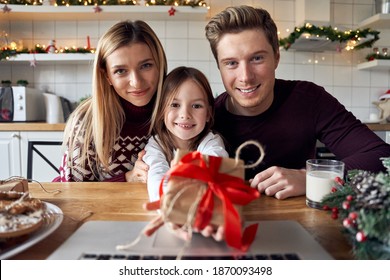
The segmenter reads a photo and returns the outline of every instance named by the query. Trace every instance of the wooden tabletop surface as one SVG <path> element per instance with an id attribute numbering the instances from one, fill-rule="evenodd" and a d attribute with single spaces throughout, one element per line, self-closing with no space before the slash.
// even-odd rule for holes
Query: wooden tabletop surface
<path id="1" fill-rule="evenodd" d="M 64 213 L 63 221 L 59 228 L 46 238 L 38 243 L 11 258 L 12 259 L 45 259 L 56 249 L 84 222 L 88 220 L 123 220 L 146 221 L 150 220 L 157 215 L 153 212 L 144 210 L 142 206 L 148 199 L 146 185 L 139 183 L 110 183 L 106 182 L 84 183 L 43 183 L 44 188 L 51 193 L 46 193 L 37 183 L 30 183 L 29 188 L 32 196 L 53 204 L 59 207 Z M 304 196 L 282 200 L 277 200 L 276 198 L 263 196 L 244 207 L 243 215 L 247 221 L 268 220 L 295 220 L 302 224 L 329 253 L 336 259 L 352 259 L 351 247 L 341 232 L 342 226 L 340 222 L 331 219 L 329 213 L 321 210 L 312 209 L 306 206 Z M 56 190 L 60 190 L 60 193 L 52 193 Z"/>

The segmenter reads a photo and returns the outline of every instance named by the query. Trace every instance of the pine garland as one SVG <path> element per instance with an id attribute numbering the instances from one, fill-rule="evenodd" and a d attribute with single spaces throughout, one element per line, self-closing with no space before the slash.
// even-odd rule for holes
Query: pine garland
<path id="1" fill-rule="evenodd" d="M 81 1 L 77 0 L 55 0 L 56 5 L 60 6 L 69 5 L 80 5 L 84 6 L 89 5 L 97 5 L 101 6 L 108 5 L 137 5 L 138 1 L 130 0 L 121 1 L 115 0 L 92 0 L 94 1 L 86 0 Z M 186 6 L 197 7 L 201 6 L 206 7 L 207 5 L 206 1 L 194 0 L 149 0 L 144 2 L 150 6 L 158 5 L 173 6 L 176 4 L 179 6 Z M 0 4 L 24 5 L 42 5 L 42 1 L 36 0 L 0 0 Z"/>
<path id="2" fill-rule="evenodd" d="M 366 171 L 359 170 L 349 171 L 346 183 L 337 183 L 334 191 L 323 199 L 322 203 L 324 210 L 329 210 L 332 214 L 332 218 L 341 220 L 343 226 L 343 230 L 352 244 L 354 256 L 358 259 L 383 259 L 390 260 L 390 158 L 383 158 L 382 161 L 387 171 L 376 174 Z"/>
<path id="3" fill-rule="evenodd" d="M 367 61 L 371 61 L 377 59 L 390 59 L 390 55 L 386 55 L 374 53 L 371 53 L 367 55 L 366 58 Z"/>
<path id="4" fill-rule="evenodd" d="M 42 54 L 47 53 L 46 49 L 41 45 L 37 44 L 34 48 L 30 50 L 26 48 L 22 49 L 23 50 L 18 50 L 7 48 L 0 49 L 0 61 L 3 60 L 8 59 L 13 56 L 17 56 L 19 54 L 37 53 L 41 53 Z M 59 53 L 94 53 L 95 49 L 88 49 L 81 47 L 77 47 L 79 48 L 66 48 L 62 49 Z"/>
<path id="5" fill-rule="evenodd" d="M 368 28 L 361 30 L 360 29 L 347 31 L 339 31 L 334 28 L 330 26 L 323 26 L 319 27 L 308 23 L 303 26 L 299 27 L 295 27 L 295 30 L 288 37 L 279 39 L 279 45 L 287 51 L 295 41 L 300 38 L 302 34 L 308 34 L 312 36 L 316 36 L 325 37 L 333 42 L 338 42 L 342 43 L 354 40 L 358 40 L 358 38 L 366 38 L 369 36 L 373 36 L 372 39 L 360 44 L 357 44 L 353 49 L 360 49 L 372 46 L 379 38 L 379 31 L 373 30 Z"/>

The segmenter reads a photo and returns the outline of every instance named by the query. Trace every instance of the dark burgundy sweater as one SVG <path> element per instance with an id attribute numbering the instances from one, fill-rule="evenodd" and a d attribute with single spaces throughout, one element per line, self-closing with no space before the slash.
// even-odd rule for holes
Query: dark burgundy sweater
<path id="1" fill-rule="evenodd" d="M 252 178 L 260 171 L 272 166 L 279 166 L 292 169 L 298 169 L 305 168 L 305 160 L 315 157 L 315 150 L 317 139 L 326 145 L 337 158 L 346 164 L 346 170 L 357 169 L 376 171 L 384 170 L 380 157 L 390 157 L 390 146 L 383 141 L 374 133 L 363 124 L 350 112 L 322 87 L 310 82 L 300 81 L 289 81 L 276 79 L 274 90 L 274 100 L 270 108 L 262 114 L 251 117 L 234 115 L 228 112 L 225 105 L 228 96 L 226 92 L 217 97 L 216 101 L 215 130 L 220 133 L 225 139 L 230 156 L 235 156 L 235 150 L 239 145 L 248 140 L 256 140 L 262 144 L 265 149 L 265 157 L 262 163 L 258 167 L 246 171 L 246 179 Z M 240 157 L 247 163 L 252 163 L 256 161 L 259 155 L 256 147 L 248 147 L 243 150 Z"/>

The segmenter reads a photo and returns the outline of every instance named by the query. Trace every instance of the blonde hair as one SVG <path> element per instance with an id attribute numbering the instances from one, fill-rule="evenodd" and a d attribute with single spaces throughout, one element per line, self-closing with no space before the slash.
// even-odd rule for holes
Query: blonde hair
<path id="1" fill-rule="evenodd" d="M 208 106 L 208 112 L 209 120 L 201 133 L 189 141 L 189 150 L 196 150 L 202 140 L 208 133 L 210 131 L 214 121 L 214 99 L 210 85 L 205 75 L 200 71 L 194 68 L 181 66 L 174 69 L 168 74 L 164 82 L 161 94 L 161 102 L 157 103 L 156 114 L 154 118 L 152 129 L 152 136 L 158 135 L 159 139 L 156 139 L 162 149 L 167 161 L 170 162 L 173 158 L 173 153 L 176 148 L 174 144 L 175 142 L 173 139 L 172 134 L 167 128 L 164 121 L 165 114 L 177 93 L 180 87 L 185 81 L 190 80 L 196 83 L 203 91 L 207 100 Z"/>
<path id="2" fill-rule="evenodd" d="M 213 17 L 211 19 L 205 27 L 205 33 L 210 45 L 212 52 L 218 65 L 218 55 L 217 50 L 218 44 L 224 34 L 231 33 L 238 33 L 244 31 L 244 30 L 257 29 L 263 30 L 269 43 L 272 47 L 275 55 L 279 52 L 279 44 L 276 25 L 270 15 L 266 10 L 260 8 L 256 8 L 249 6 L 244 5 L 240 6 L 229 7 L 224 10 Z"/>
<path id="3" fill-rule="evenodd" d="M 80 148 L 80 166 L 85 167 L 87 163 L 93 172 L 102 165 L 104 169 L 108 170 L 109 160 L 113 152 L 113 148 L 119 136 L 125 120 L 125 115 L 118 95 L 112 86 L 108 82 L 106 70 L 106 58 L 119 48 L 136 43 L 144 43 L 150 48 L 153 58 L 159 71 L 159 79 L 156 96 L 155 107 L 158 104 L 163 81 L 167 71 L 167 63 L 165 54 L 162 46 L 157 36 L 148 24 L 143 21 L 121 21 L 111 27 L 99 40 L 96 52 L 93 69 L 92 90 L 92 96 L 79 105 L 71 115 L 66 125 L 64 136 L 64 148 L 69 149 L 68 158 L 68 164 L 74 160 L 73 152 L 75 148 Z M 95 154 L 87 154 L 92 150 Z M 96 166 L 93 166 L 92 161 L 96 162 Z M 156 111 L 154 110 L 152 118 Z"/>

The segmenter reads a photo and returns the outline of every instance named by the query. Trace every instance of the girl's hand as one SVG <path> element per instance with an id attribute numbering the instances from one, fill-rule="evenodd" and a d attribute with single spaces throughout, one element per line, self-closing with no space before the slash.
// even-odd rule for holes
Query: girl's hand
<path id="1" fill-rule="evenodd" d="M 138 153 L 138 157 L 136 163 L 135 161 L 134 168 L 130 171 L 126 172 L 125 177 L 127 182 L 139 182 L 146 183 L 147 181 L 147 176 L 149 167 L 142 159 L 142 157 L 146 154 L 145 150 L 142 150 L 142 151 Z"/>

